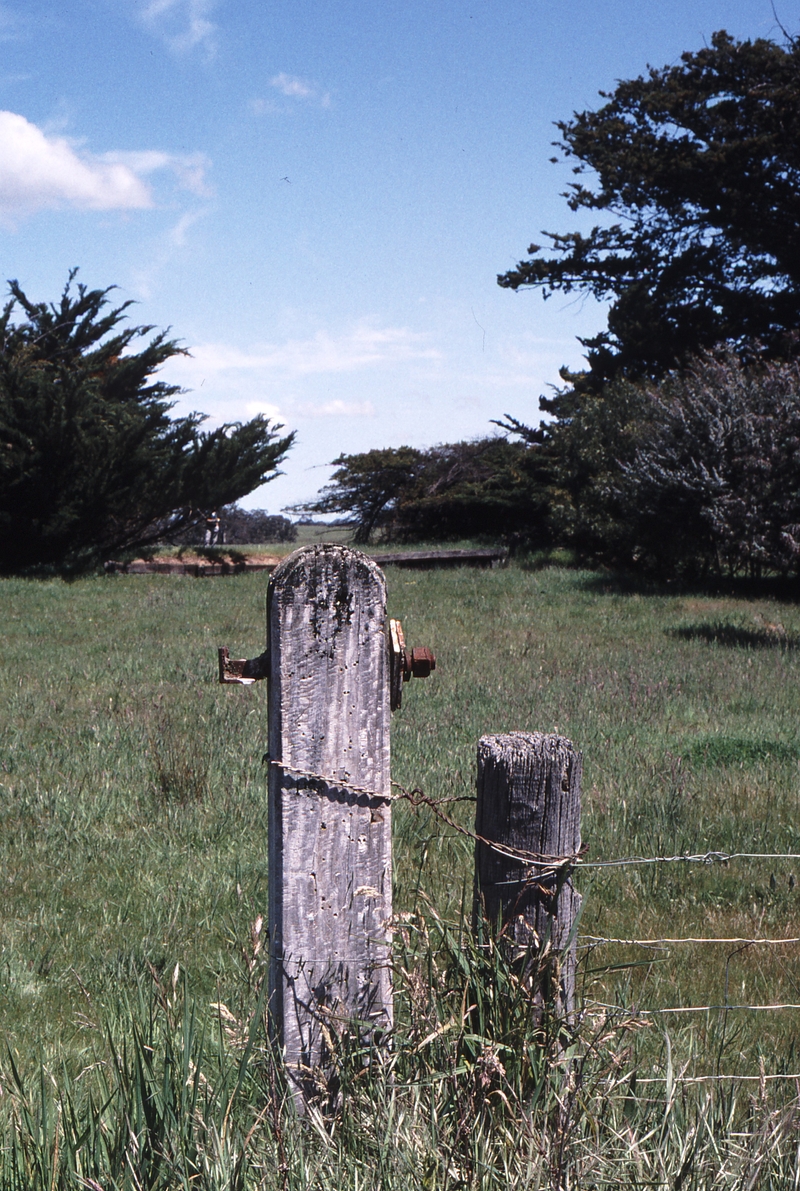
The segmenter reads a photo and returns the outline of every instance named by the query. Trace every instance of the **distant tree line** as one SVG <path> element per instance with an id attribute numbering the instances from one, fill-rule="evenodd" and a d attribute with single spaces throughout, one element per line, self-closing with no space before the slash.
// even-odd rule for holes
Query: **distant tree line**
<path id="1" fill-rule="evenodd" d="M 599 395 L 583 394 L 574 414 L 535 430 L 508 419 L 505 425 L 538 454 L 546 486 L 546 528 L 551 541 L 572 547 L 582 558 L 668 577 L 745 574 L 759 577 L 765 570 L 788 574 L 800 571 L 800 365 L 798 361 L 744 360 L 728 348 L 695 356 L 657 383 L 637 384 L 618 378 Z"/>
<path id="2" fill-rule="evenodd" d="M 333 461 L 336 471 L 317 499 L 292 510 L 318 514 L 345 513 L 353 520 L 355 542 L 366 543 L 375 535 L 398 542 L 457 539 L 466 537 L 531 536 L 532 508 L 537 498 L 537 459 L 524 443 L 497 436 L 422 450 L 406 446 L 340 456 Z"/>
<path id="3" fill-rule="evenodd" d="M 585 393 L 573 415 L 533 429 L 509 417 L 497 423 L 507 434 L 420 450 L 406 446 L 337 457 L 331 482 L 303 509 L 307 512 L 348 514 L 355 527 L 355 541 L 444 541 L 467 538 L 501 541 L 524 551 L 566 545 L 584 559 L 669 577 L 800 572 L 800 361 L 743 360 L 728 348 L 701 354 L 657 382 L 635 384 L 620 377 L 598 395 Z"/>
<path id="4" fill-rule="evenodd" d="M 262 509 L 247 510 L 234 503 L 213 511 L 211 516 L 172 536 L 171 540 L 174 544 L 187 545 L 244 545 L 293 542 L 297 537 L 297 529 L 290 519 L 284 516 L 271 514 Z M 209 525 L 212 521 L 216 523 L 216 535 L 213 543 L 208 543 Z"/>

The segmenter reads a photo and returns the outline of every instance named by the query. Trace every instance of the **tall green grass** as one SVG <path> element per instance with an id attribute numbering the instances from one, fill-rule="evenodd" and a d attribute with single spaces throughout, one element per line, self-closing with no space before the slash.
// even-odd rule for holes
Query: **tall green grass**
<path id="1" fill-rule="evenodd" d="M 215 685 L 216 646 L 250 657 L 263 647 L 266 579 L 259 575 L 203 581 L 180 577 L 114 576 L 67 583 L 2 582 L 5 666 L 0 677 L 0 1011 L 7 1056 L 0 1061 L 8 1185 L 57 1185 L 73 1176 L 108 1186 L 137 1186 L 126 1151 L 137 1128 L 112 1141 L 130 1096 L 151 1104 L 150 1080 L 174 1097 L 139 1147 L 169 1150 L 161 1174 L 135 1174 L 141 1185 L 231 1186 L 244 1177 L 276 1186 L 445 1186 L 496 1186 L 509 1179 L 532 1186 L 674 1185 L 687 1161 L 683 1186 L 793 1186 L 792 1083 L 681 1083 L 706 1074 L 773 1075 L 797 1070 L 798 1012 L 709 1011 L 684 1018 L 636 1018 L 637 1008 L 799 1002 L 798 947 L 594 945 L 586 936 L 626 938 L 800 936 L 800 873 L 790 861 L 591 870 L 577 875 L 584 895 L 579 989 L 586 1014 L 568 1063 L 534 1038 L 542 1105 L 565 1101 L 559 1112 L 535 1108 L 532 1084 L 500 1088 L 514 1112 L 481 1117 L 480 1079 L 508 1068 L 501 1042 L 453 1006 L 466 989 L 491 989 L 486 973 L 441 976 L 482 962 L 459 931 L 472 883 L 471 845 L 425 808 L 395 807 L 395 902 L 415 951 L 398 978 L 401 1029 L 394 1052 L 357 1069 L 332 1117 L 295 1122 L 258 1026 L 244 1076 L 222 1131 L 262 984 L 253 926 L 266 912 L 265 692 L 261 689 Z M 559 730 L 584 751 L 584 838 L 592 858 L 720 851 L 799 852 L 800 607 L 760 597 L 636 593 L 585 571 L 512 567 L 498 571 L 388 572 L 391 614 L 402 617 L 408 643 L 431 645 L 439 661 L 431 680 L 410 683 L 393 724 L 393 777 L 436 798 L 473 795 L 476 741 L 484 731 Z M 110 1147 L 123 1165 L 74 1167 L 66 1131 L 70 1119 L 92 1154 Z M 412 1016 L 412 988 L 434 1005 L 426 1050 Z M 448 807 L 467 826 L 470 802 Z M 562 1091 L 580 1067 L 581 1090 Z"/>
<path id="2" fill-rule="evenodd" d="M 41 1065 L 28 1079 L 10 1056 L 0 1109 L 0 1186 L 16 1191 L 45 1188 L 206 1189 L 252 1188 L 301 1189 L 530 1188 L 570 1191 L 590 1187 L 787 1188 L 800 1178 L 797 1106 L 772 1093 L 765 1079 L 749 1093 L 724 1085 L 687 1089 L 668 1053 L 663 1082 L 656 1088 L 637 1087 L 629 1036 L 635 1022 L 604 1022 L 574 1033 L 543 1015 L 533 996 L 535 984 L 490 943 L 480 945 L 430 912 L 408 917 L 399 934 L 395 975 L 398 1023 L 390 1040 L 365 1049 L 343 1035 L 331 1042 L 337 1095 L 299 1115 L 275 1054 L 264 1039 L 264 967 L 258 964 L 260 990 L 239 1018 L 222 1002 L 198 1013 L 178 972 L 120 999 L 90 1057 L 79 1067 Z"/>

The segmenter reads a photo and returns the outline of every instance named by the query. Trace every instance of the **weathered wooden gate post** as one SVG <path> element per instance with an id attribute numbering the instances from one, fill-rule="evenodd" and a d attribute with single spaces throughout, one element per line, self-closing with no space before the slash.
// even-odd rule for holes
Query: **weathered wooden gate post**
<path id="1" fill-rule="evenodd" d="M 506 937 L 518 952 L 534 954 L 548 939 L 555 954 L 567 947 L 581 900 L 571 883 L 569 863 L 558 863 L 580 854 L 580 802 L 581 756 L 568 739 L 555 735 L 515 732 L 481 737 L 478 747 L 476 832 L 476 910 L 483 913 L 490 924 L 503 923 Z M 563 959 L 556 988 L 546 990 L 563 1013 L 571 1014 L 574 1003 L 576 948 L 574 937 Z"/>
<path id="2" fill-rule="evenodd" d="M 406 652 L 399 623 L 386 621 L 386 585 L 381 569 L 367 556 L 337 545 L 317 545 L 300 549 L 284 560 L 272 574 L 267 599 L 267 649 L 259 659 L 236 661 L 220 650 L 220 681 L 245 683 L 268 675 L 269 715 L 268 875 L 270 948 L 269 1011 L 271 1030 L 283 1049 L 287 1072 L 302 1095 L 317 1096 L 326 1090 L 326 1057 L 330 1041 L 348 1031 L 363 1039 L 391 1026 L 393 1013 L 389 965 L 392 904 L 390 767 L 390 710 L 399 705 L 402 682 L 414 673 L 424 675 L 436 665 L 428 650 Z"/>
<path id="3" fill-rule="evenodd" d="M 294 553 L 275 570 L 269 588 L 269 640 L 271 655 L 269 687 L 269 849 L 270 1013 L 275 1033 L 282 1041 L 287 1069 L 305 1091 L 312 1093 L 325 1068 L 326 1029 L 333 1037 L 357 1023 L 362 1033 L 388 1027 L 392 1021 L 389 932 L 392 911 L 389 659 L 386 634 L 386 593 L 383 572 L 364 555 L 336 546 L 315 546 Z"/>

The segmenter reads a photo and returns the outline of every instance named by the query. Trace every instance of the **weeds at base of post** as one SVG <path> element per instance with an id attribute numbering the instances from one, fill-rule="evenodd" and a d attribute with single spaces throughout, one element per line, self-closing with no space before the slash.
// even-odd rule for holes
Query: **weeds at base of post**
<path id="1" fill-rule="evenodd" d="M 488 937 L 476 944 L 466 922 L 446 923 L 429 909 L 422 915 L 405 916 L 395 924 L 396 1029 L 373 1046 L 358 1042 L 358 1030 L 331 1036 L 330 1056 L 339 1086 L 335 1102 L 299 1116 L 279 1061 L 265 1037 L 264 970 L 244 987 L 236 1013 L 219 1003 L 205 1010 L 194 1004 L 178 969 L 165 981 L 153 969 L 149 983 L 108 1011 L 104 1032 L 95 1034 L 83 1065 L 30 1064 L 10 1052 L 0 1066 L 0 1188 L 18 1191 L 203 1188 L 212 1191 L 227 1189 L 436 1189 L 526 1187 L 559 1191 L 639 1185 L 716 1188 L 791 1186 L 798 1175 L 796 1089 L 783 1099 L 765 1081 L 753 1095 L 725 1085 L 683 1086 L 668 1052 L 664 1083 L 636 1087 L 636 1023 L 630 1016 L 580 1018 L 570 1027 L 543 1009 L 531 971 Z"/>

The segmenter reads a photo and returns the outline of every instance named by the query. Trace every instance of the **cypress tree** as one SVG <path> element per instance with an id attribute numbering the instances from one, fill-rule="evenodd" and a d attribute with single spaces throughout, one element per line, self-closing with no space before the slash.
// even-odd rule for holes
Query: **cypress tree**
<path id="1" fill-rule="evenodd" d="M 75 571 L 95 567 L 115 552 L 144 548 L 200 520 L 212 509 L 234 502 L 275 475 L 295 436 L 262 417 L 205 431 L 200 428 L 206 416 L 196 412 L 176 419 L 169 416 L 180 387 L 155 378 L 160 366 L 186 349 L 151 326 L 121 326 L 131 301 L 112 308 L 108 297 L 113 287 L 95 291 L 76 283 L 73 270 L 57 304 L 32 303 L 15 280 L 9 283 L 11 297 L 0 317 L 0 571 L 22 573 L 42 570 Z"/>

